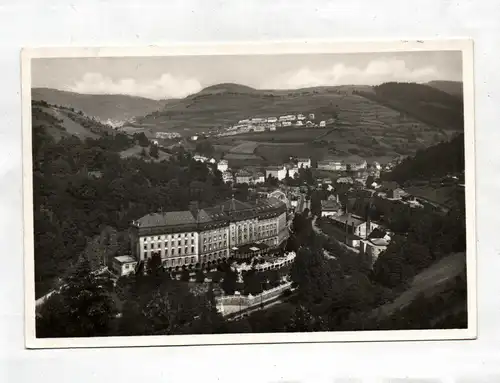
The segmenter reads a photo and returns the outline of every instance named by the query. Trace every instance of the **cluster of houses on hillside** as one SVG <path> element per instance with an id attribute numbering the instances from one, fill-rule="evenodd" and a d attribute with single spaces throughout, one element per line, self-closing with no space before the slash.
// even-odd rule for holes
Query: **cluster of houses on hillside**
<path id="1" fill-rule="evenodd" d="M 314 113 L 309 113 L 308 115 L 300 114 L 283 115 L 278 117 L 256 117 L 240 120 L 235 125 L 231 126 L 224 132 L 220 134 L 220 136 L 225 136 L 253 132 L 274 131 L 282 127 L 305 127 L 309 128 L 318 127 L 325 127 L 329 124 L 334 122 L 332 119 L 328 120 L 322 120 L 318 122 L 316 121 L 316 117 Z"/>
<path id="2" fill-rule="evenodd" d="M 174 139 L 181 138 L 181 136 L 179 133 L 175 132 L 156 132 L 155 137 L 159 139 Z"/>
<path id="3" fill-rule="evenodd" d="M 203 163 L 212 164 L 216 164 L 217 170 L 221 172 L 224 183 L 243 184 L 256 185 L 264 182 L 271 177 L 275 178 L 279 181 L 284 180 L 287 176 L 291 178 L 297 177 L 299 173 L 299 169 L 311 168 L 311 158 L 300 158 L 292 160 L 288 163 L 277 166 L 270 166 L 265 168 L 247 167 L 234 171 L 230 168 L 227 160 L 223 159 L 218 161 L 213 158 L 211 158 L 197 154 L 193 156 L 193 160 Z"/>

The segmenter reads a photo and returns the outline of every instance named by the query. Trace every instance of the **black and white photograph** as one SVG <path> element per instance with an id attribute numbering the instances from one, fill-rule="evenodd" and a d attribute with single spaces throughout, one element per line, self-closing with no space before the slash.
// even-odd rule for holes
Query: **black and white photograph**
<path id="1" fill-rule="evenodd" d="M 476 337 L 474 127 L 472 41 L 441 41 L 358 43 L 268 43 L 135 48 L 35 48 L 23 50 L 22 61 L 26 346 L 32 348 L 393 340 L 472 339 Z"/>

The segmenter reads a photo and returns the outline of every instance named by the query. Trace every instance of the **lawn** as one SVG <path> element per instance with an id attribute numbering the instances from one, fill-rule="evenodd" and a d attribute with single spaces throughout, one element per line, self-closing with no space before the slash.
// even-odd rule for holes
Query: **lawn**
<path id="1" fill-rule="evenodd" d="M 233 147 L 230 149 L 230 153 L 241 154 L 253 154 L 255 150 L 258 145 L 258 143 L 251 141 L 244 141 L 238 145 Z"/>

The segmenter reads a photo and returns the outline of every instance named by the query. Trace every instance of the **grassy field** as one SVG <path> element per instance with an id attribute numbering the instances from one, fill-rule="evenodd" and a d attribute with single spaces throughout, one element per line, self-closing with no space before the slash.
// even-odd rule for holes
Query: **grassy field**
<path id="1" fill-rule="evenodd" d="M 240 154 L 253 154 L 258 145 L 258 143 L 251 141 L 244 141 L 238 145 L 233 147 L 229 150 L 231 152 L 229 153 Z"/>
<path id="2" fill-rule="evenodd" d="M 399 117 L 399 112 L 394 111 L 364 97 L 352 93 L 355 87 L 322 87 L 289 91 L 265 90 L 257 90 L 235 85 L 231 90 L 220 88 L 207 89 L 197 94 L 167 104 L 163 110 L 145 117 L 138 119 L 138 123 L 146 125 L 154 125 L 161 129 L 170 129 L 179 131 L 188 127 L 194 129 L 203 130 L 221 126 L 230 126 L 239 120 L 251 117 L 262 117 L 301 113 L 305 114 L 315 113 L 318 120 L 331 118 L 336 114 L 340 122 L 347 125 L 355 126 L 361 123 L 376 125 L 381 124 L 393 124 Z M 364 91 L 369 91 L 371 87 L 365 87 Z"/>
<path id="3" fill-rule="evenodd" d="M 229 137 L 230 142 L 242 140 L 248 141 L 261 142 L 286 143 L 293 143 L 298 144 L 312 141 L 330 132 L 331 129 L 317 128 L 282 128 L 275 131 L 262 132 L 258 133 L 247 133 Z M 229 138 L 221 138 L 220 141 L 223 142 Z"/>

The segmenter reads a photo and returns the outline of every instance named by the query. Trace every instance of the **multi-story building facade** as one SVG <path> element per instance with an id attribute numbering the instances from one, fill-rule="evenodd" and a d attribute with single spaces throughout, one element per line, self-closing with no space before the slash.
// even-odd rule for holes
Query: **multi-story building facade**
<path id="1" fill-rule="evenodd" d="M 310 168 L 311 166 L 311 159 L 309 158 L 298 158 L 297 161 L 297 167 L 300 168 Z"/>
<path id="2" fill-rule="evenodd" d="M 176 269 L 184 266 L 191 268 L 213 264 L 229 257 L 239 246 L 253 244 L 264 244 L 272 248 L 279 246 L 282 242 L 288 238 L 287 215 L 286 204 L 275 198 L 259 199 L 254 203 L 246 203 L 233 199 L 211 208 L 198 209 L 194 204 L 190 210 L 182 211 L 149 214 L 132 223 L 132 248 L 135 258 L 139 261 L 147 261 L 153 254 L 158 253 L 161 257 L 163 266 L 170 269 Z"/>
<path id="3" fill-rule="evenodd" d="M 270 177 L 270 176 L 279 179 L 277 180 L 282 180 L 287 177 L 286 176 L 287 172 L 287 168 L 284 166 L 271 166 L 265 170 L 266 174 L 265 172 L 266 179 Z"/>
<path id="4" fill-rule="evenodd" d="M 220 160 L 217 165 L 217 169 L 222 173 L 228 170 L 228 161 L 226 160 Z"/>
<path id="5" fill-rule="evenodd" d="M 317 168 L 321 170 L 336 171 L 346 171 L 347 169 L 347 165 L 343 162 L 339 160 L 329 159 L 324 160 L 318 161 Z"/>
<path id="6" fill-rule="evenodd" d="M 234 182 L 234 178 L 232 173 L 230 171 L 226 171 L 222 173 L 222 178 L 224 183 L 230 183 Z"/>

